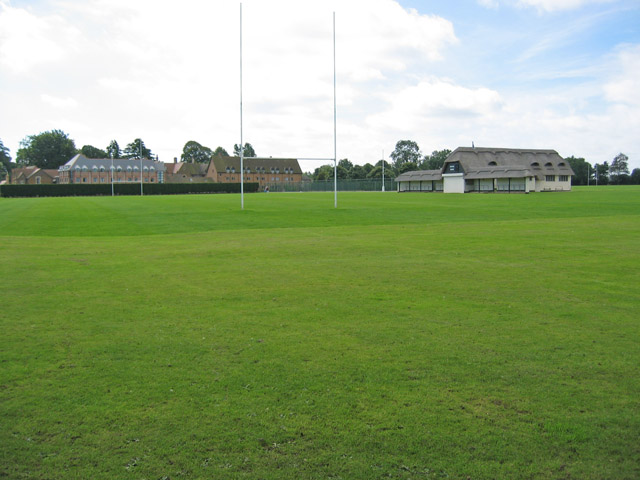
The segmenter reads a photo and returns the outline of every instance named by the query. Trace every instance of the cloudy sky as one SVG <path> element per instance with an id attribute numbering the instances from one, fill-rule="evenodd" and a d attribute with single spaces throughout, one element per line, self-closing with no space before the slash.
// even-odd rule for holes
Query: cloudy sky
<path id="1" fill-rule="evenodd" d="M 399 139 L 416 140 L 423 152 L 463 146 L 554 148 L 563 156 L 582 156 L 592 163 L 610 162 L 619 151 L 629 155 L 631 168 L 640 167 L 640 2 L 631 0 L 243 0 L 244 136 L 260 156 L 333 158 L 333 15 L 336 11 L 338 156 L 362 164 L 388 156 Z M 180 156 L 185 143 L 192 139 L 212 148 L 222 146 L 230 152 L 240 140 L 239 33 L 240 3 L 235 0 L 196 1 L 130 0 L 0 0 L 0 138 L 14 158 L 22 138 L 55 128 L 67 132 L 79 147 L 89 144 L 103 149 L 114 138 L 123 147 L 139 136 L 164 162 Z M 302 169 L 311 170 L 316 164 L 306 163 Z"/>

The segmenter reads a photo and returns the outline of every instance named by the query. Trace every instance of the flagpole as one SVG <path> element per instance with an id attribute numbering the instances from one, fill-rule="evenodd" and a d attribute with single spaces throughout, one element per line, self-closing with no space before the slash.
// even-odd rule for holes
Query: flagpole
<path id="1" fill-rule="evenodd" d="M 143 176 L 142 178 L 143 166 L 142 158 L 143 156 L 142 145 L 142 141 L 140 138 L 140 195 L 143 196 Z"/>
<path id="2" fill-rule="evenodd" d="M 335 14 L 335 10 L 333 13 L 333 57 L 334 83 L 333 87 L 334 93 L 334 208 L 337 208 L 337 126 L 336 128 L 337 120 L 337 114 L 336 91 L 336 35 Z"/>
<path id="3" fill-rule="evenodd" d="M 114 177 L 113 179 L 114 173 L 114 168 L 113 157 L 113 153 L 111 153 L 111 190 L 112 198 L 114 195 Z"/>
<path id="4" fill-rule="evenodd" d="M 240 164 L 241 186 L 241 209 L 244 210 L 244 169 L 243 162 L 244 158 L 243 137 L 243 56 L 242 33 L 242 3 L 240 3 Z"/>
<path id="5" fill-rule="evenodd" d="M 385 162 L 384 149 L 382 152 L 382 192 L 385 192 Z"/>

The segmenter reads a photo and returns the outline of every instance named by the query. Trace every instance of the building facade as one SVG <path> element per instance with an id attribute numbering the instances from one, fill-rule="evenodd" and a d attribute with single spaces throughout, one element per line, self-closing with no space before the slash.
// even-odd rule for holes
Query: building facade
<path id="1" fill-rule="evenodd" d="M 251 182 L 258 183 L 262 187 L 274 183 L 298 183 L 302 181 L 302 171 L 297 159 L 248 157 L 243 159 L 244 177 L 244 182 Z M 241 181 L 240 157 L 234 157 L 216 156 L 211 160 L 206 176 L 216 182 L 227 183 L 237 183 Z"/>
<path id="2" fill-rule="evenodd" d="M 483 193 L 497 192 L 504 193 L 521 193 L 571 190 L 571 178 L 574 173 L 568 163 L 554 150 L 536 150 L 493 148 L 474 148 L 460 147 L 448 156 L 441 170 L 418 171 L 406 172 L 396 178 L 398 192 L 420 191 L 427 192 L 462 193 L 478 192 Z"/>
<path id="3" fill-rule="evenodd" d="M 44 184 L 49 184 L 58 183 L 58 170 L 52 169 L 42 169 L 31 165 L 30 167 L 16 168 L 10 172 L 10 183 L 15 184 L 27 184 L 31 185 Z"/>
<path id="4" fill-rule="evenodd" d="M 201 183 L 205 182 L 228 183 L 240 183 L 241 179 L 240 157 L 216 156 L 208 163 L 191 163 L 177 162 L 165 164 L 167 183 Z M 303 174 L 297 159 L 247 157 L 243 159 L 244 175 L 244 182 L 258 183 L 262 187 L 275 183 L 298 183 L 302 181 Z"/>
<path id="5" fill-rule="evenodd" d="M 79 183 L 90 184 L 109 183 L 140 183 L 142 178 L 142 183 L 164 183 L 164 175 L 165 167 L 163 163 L 158 161 L 147 159 L 90 159 L 79 154 L 58 169 L 58 182 L 62 184 Z"/>

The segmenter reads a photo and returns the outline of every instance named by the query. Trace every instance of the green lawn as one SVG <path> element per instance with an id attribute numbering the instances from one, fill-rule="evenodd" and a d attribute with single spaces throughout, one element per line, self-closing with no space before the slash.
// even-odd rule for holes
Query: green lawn
<path id="1" fill-rule="evenodd" d="M 0 477 L 16 479 L 311 478 L 490 479 L 497 478 L 636 479 L 640 475 L 640 187 L 577 188 L 567 194 L 477 195 L 342 193 L 334 210 L 332 194 L 247 194 L 242 212 L 238 195 L 140 197 L 0 199 L 0 273 L 3 283 L 0 317 Z"/>

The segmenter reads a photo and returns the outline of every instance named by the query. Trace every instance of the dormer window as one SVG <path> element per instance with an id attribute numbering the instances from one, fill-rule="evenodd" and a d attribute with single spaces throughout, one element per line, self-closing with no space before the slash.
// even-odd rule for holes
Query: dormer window
<path id="1" fill-rule="evenodd" d="M 491 161 L 487 164 L 490 166 L 497 166 L 497 163 L 495 161 Z"/>
<path id="2" fill-rule="evenodd" d="M 230 173 L 231 170 L 230 167 L 226 167 L 226 173 Z"/>
<path id="3" fill-rule="evenodd" d="M 453 162 L 446 164 L 444 174 L 449 174 L 460 173 L 460 166 L 459 162 Z"/>
<path id="4" fill-rule="evenodd" d="M 531 165 L 533 167 L 538 167 L 540 166 L 538 162 L 532 162 Z"/>
<path id="5" fill-rule="evenodd" d="M 545 167 L 553 167 L 552 163 L 551 162 L 547 162 L 546 164 L 545 162 Z"/>
<path id="6" fill-rule="evenodd" d="M 563 167 L 567 165 L 563 162 L 561 162 L 557 165 L 561 167 Z"/>

